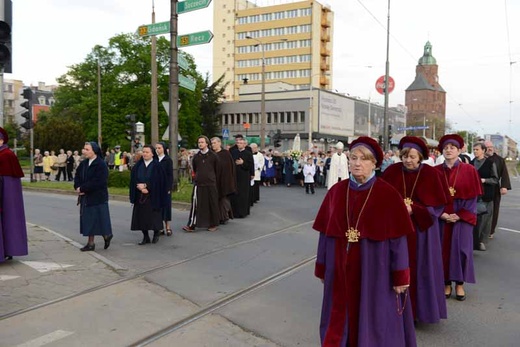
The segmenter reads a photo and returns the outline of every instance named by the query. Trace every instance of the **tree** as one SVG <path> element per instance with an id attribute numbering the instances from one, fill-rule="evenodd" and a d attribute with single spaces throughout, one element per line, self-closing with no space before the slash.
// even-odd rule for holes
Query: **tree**
<path id="1" fill-rule="evenodd" d="M 467 148 L 469 152 L 471 152 L 473 144 L 476 142 L 479 137 L 477 133 L 468 131 L 469 130 L 461 130 L 463 131 L 458 131 L 457 134 L 461 136 L 463 138 Z"/>
<path id="2" fill-rule="evenodd" d="M 84 62 L 71 66 L 68 72 L 57 79 L 60 85 L 55 94 L 56 101 L 48 118 L 68 119 L 74 121 L 84 129 L 84 140 L 97 140 L 98 109 L 97 90 L 97 71 L 99 63 L 101 74 L 101 91 L 102 125 L 103 147 L 112 147 L 118 144 L 128 151 L 130 144 L 125 138 L 125 115 L 136 114 L 136 120 L 145 124 L 146 135 L 150 135 L 150 116 L 151 110 L 150 97 L 151 75 L 150 69 L 151 49 L 150 38 L 141 38 L 135 34 L 120 34 L 110 39 L 107 47 L 97 45 L 87 56 Z M 179 115 L 179 131 L 182 136 L 192 140 L 191 143 L 195 143 L 201 129 L 201 124 L 198 106 L 201 96 L 200 87 L 193 93 L 181 88 L 179 94 L 182 105 Z M 158 102 L 169 101 L 169 78 L 170 44 L 164 37 L 158 37 L 157 42 Z M 192 57 L 185 55 L 190 64 L 189 70 L 182 73 L 190 75 L 199 82 L 203 80 L 196 70 L 196 66 Z M 164 109 L 160 106 L 159 111 L 160 134 L 164 132 L 168 124 L 168 118 Z"/>
<path id="3" fill-rule="evenodd" d="M 34 148 L 39 148 L 43 151 L 47 150 L 51 151 L 52 150 L 57 151 L 62 148 L 66 150 L 76 150 L 80 151 L 83 147 L 86 139 L 85 133 L 82 125 L 74 120 L 72 117 L 64 117 L 62 118 L 50 116 L 48 113 L 42 112 L 39 115 L 39 121 L 35 123 L 33 130 L 34 132 Z M 26 149 L 30 149 L 30 141 L 29 136 L 25 136 L 24 141 L 24 145 Z"/>
<path id="4" fill-rule="evenodd" d="M 225 75 L 224 74 L 216 81 L 210 85 L 209 82 L 209 74 L 206 74 L 206 78 L 204 79 L 202 91 L 202 98 L 200 104 L 200 114 L 202 118 L 202 123 L 203 133 L 211 138 L 219 133 L 219 112 L 221 100 L 223 100 L 225 89 L 230 82 L 223 83 Z"/>

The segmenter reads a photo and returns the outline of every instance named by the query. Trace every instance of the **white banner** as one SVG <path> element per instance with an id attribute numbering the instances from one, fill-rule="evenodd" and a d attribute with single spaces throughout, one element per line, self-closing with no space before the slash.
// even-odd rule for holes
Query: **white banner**
<path id="1" fill-rule="evenodd" d="M 322 134 L 327 134 L 347 137 L 348 136 L 354 136 L 354 115 L 355 101 L 340 95 L 333 94 L 322 91 L 319 92 L 319 132 Z"/>

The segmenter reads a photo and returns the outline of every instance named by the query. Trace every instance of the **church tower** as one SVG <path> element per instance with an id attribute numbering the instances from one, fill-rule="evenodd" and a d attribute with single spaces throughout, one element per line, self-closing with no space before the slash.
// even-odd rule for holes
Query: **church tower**
<path id="1" fill-rule="evenodd" d="M 445 131 L 446 93 L 439 83 L 438 70 L 438 66 L 436 60 L 432 54 L 432 44 L 428 41 L 424 47 L 424 52 L 416 67 L 416 75 L 415 79 L 405 92 L 405 104 L 407 108 L 407 127 L 414 126 L 425 126 L 429 127 L 428 129 L 411 131 L 407 132 L 409 135 L 422 136 L 436 140 L 443 136 Z"/>

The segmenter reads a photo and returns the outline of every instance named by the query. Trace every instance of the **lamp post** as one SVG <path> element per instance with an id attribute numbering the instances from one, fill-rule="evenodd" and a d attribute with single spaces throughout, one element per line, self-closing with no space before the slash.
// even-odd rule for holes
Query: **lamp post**
<path id="1" fill-rule="evenodd" d="M 267 121 L 265 107 L 265 54 L 264 43 L 269 43 L 284 42 L 288 40 L 284 38 L 272 41 L 267 42 L 263 42 L 257 39 L 250 36 L 246 36 L 246 38 L 257 42 L 255 46 L 260 46 L 262 54 L 262 64 L 261 73 L 262 77 L 261 84 L 261 118 L 260 141 L 260 148 L 263 149 L 265 148 L 266 126 Z"/>
<path id="2" fill-rule="evenodd" d="M 313 118 L 314 99 L 313 90 L 314 90 L 312 82 L 314 77 L 319 75 L 320 77 L 322 74 L 321 72 L 311 76 L 310 78 L 309 91 L 310 89 L 309 105 L 308 136 L 309 149 L 312 149 L 313 145 L 312 146 L 313 140 L 312 136 L 313 124 Z M 328 73 L 324 73 L 323 76 L 330 76 L 330 74 Z"/>
<path id="3" fill-rule="evenodd" d="M 246 39 L 250 39 L 256 41 L 257 43 L 255 46 L 261 47 L 262 56 L 261 81 L 261 117 L 260 140 L 260 147 L 262 151 L 265 147 L 265 137 L 266 127 L 267 119 L 266 121 L 265 102 L 265 55 L 264 44 L 259 40 L 250 36 L 246 36 Z"/>

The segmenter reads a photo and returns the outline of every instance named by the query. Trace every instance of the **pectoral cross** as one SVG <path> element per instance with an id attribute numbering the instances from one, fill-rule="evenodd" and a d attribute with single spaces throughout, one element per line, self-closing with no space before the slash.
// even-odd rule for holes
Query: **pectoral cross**
<path id="1" fill-rule="evenodd" d="M 449 187 L 450 194 L 453 198 L 455 195 L 456 191 L 454 187 Z"/>
<path id="2" fill-rule="evenodd" d="M 405 197 L 404 202 L 406 206 L 410 206 L 413 205 L 413 202 L 411 198 L 406 198 Z"/>
<path id="3" fill-rule="evenodd" d="M 358 230 L 351 227 L 350 227 L 346 233 L 345 232 L 345 236 L 348 238 L 348 242 L 359 242 L 359 239 L 360 233 Z"/>

